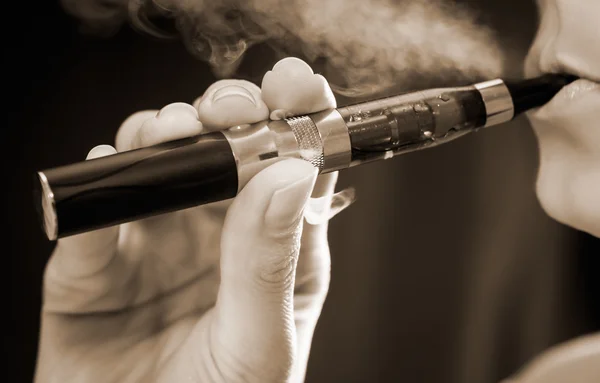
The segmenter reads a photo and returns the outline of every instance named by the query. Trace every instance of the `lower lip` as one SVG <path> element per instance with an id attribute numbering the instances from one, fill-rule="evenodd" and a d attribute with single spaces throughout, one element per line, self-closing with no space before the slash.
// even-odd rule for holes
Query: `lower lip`
<path id="1" fill-rule="evenodd" d="M 550 116 L 556 116 L 563 115 L 567 110 L 571 110 L 574 106 L 582 104 L 582 100 L 585 99 L 585 104 L 587 104 L 590 98 L 595 98 L 600 97 L 600 84 L 586 79 L 580 79 L 564 87 L 544 106 L 540 109 L 540 113 Z"/>
<path id="2" fill-rule="evenodd" d="M 600 84 L 587 80 L 578 80 L 563 88 L 552 100 L 542 107 L 531 112 L 528 117 L 539 137 L 546 136 L 555 141 L 550 145 L 569 146 L 575 151 L 589 150 L 598 154 L 598 145 L 600 137 L 594 128 L 600 116 Z"/>
<path id="3" fill-rule="evenodd" d="M 553 99 L 550 103 L 559 102 L 562 104 L 569 103 L 577 100 L 589 93 L 600 90 L 600 84 L 589 80 L 584 79 L 580 79 L 564 87 Z"/>

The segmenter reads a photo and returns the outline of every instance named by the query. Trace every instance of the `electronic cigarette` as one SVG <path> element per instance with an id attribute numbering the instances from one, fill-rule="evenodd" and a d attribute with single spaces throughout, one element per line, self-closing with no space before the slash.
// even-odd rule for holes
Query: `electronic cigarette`
<path id="1" fill-rule="evenodd" d="M 298 158 L 308 161 L 324 174 L 440 145 L 480 129 L 505 123 L 525 111 L 545 104 L 563 87 L 577 78 L 569 75 L 549 74 L 533 79 L 510 82 L 498 79 L 461 87 L 431 89 L 403 94 L 282 120 L 261 122 L 233 127 L 227 130 L 209 133 L 37 172 L 36 201 L 46 235 L 50 240 L 235 197 L 255 174 L 277 161 L 287 158 Z"/>

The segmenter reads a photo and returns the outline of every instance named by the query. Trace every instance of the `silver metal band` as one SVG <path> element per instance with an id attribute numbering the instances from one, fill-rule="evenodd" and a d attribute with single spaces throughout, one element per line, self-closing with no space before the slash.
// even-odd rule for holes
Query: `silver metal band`
<path id="1" fill-rule="evenodd" d="M 508 89 L 502 80 L 497 79 L 476 84 L 474 86 L 480 93 L 484 102 L 487 116 L 485 127 L 501 124 L 511 120 L 514 116 L 514 107 L 512 98 Z"/>
<path id="2" fill-rule="evenodd" d="M 321 138 L 323 149 L 323 172 L 331 172 L 349 167 L 351 162 L 351 143 L 348 129 L 343 118 L 337 110 L 333 109 L 309 115 L 315 126 Z"/>
<path id="3" fill-rule="evenodd" d="M 295 136 L 287 124 L 283 121 L 262 121 L 257 123 L 235 126 L 223 132 L 229 143 L 236 162 L 238 177 L 238 192 L 240 192 L 253 176 L 262 170 L 275 162 L 287 157 L 298 157 L 298 147 Z"/>
<path id="4" fill-rule="evenodd" d="M 299 117 L 293 117 L 285 120 L 291 129 L 297 141 L 300 152 L 300 157 L 310 162 L 322 172 L 324 165 L 324 146 L 319 132 L 312 119 L 307 116 L 301 116 Z"/>
<path id="5" fill-rule="evenodd" d="M 41 208 L 43 211 L 43 226 L 48 239 L 52 241 L 56 240 L 58 236 L 58 221 L 56 213 L 54 194 L 49 185 L 47 178 L 43 172 L 38 172 L 38 176 L 41 188 Z"/>
<path id="6" fill-rule="evenodd" d="M 235 126 L 223 132 L 231 147 L 236 163 L 238 175 L 238 193 L 245 186 L 254 175 L 275 162 L 287 158 L 297 158 L 305 160 L 317 167 L 322 174 L 349 167 L 351 160 L 351 148 L 349 132 L 343 119 L 337 110 L 328 110 L 322 112 L 276 121 L 264 121 L 248 125 Z"/>

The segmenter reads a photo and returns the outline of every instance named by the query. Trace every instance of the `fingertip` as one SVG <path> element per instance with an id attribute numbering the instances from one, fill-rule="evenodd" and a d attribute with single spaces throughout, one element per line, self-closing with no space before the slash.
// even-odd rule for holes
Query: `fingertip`
<path id="1" fill-rule="evenodd" d="M 273 68 L 264 75 L 261 85 L 262 96 L 264 101 L 271 111 L 280 111 L 275 116 L 288 115 L 294 115 L 317 112 L 337 107 L 336 100 L 332 90 L 324 76 L 314 73 L 308 64 L 297 58 L 287 58 L 278 62 Z"/>
<path id="2" fill-rule="evenodd" d="M 85 160 L 89 160 L 106 156 L 112 155 L 117 153 L 117 151 L 113 146 L 109 145 L 99 145 L 90 150 Z"/>
<path id="3" fill-rule="evenodd" d="M 314 74 L 312 67 L 302 59 L 295 57 L 287 57 L 280 60 L 273 66 L 272 70 L 290 75 L 310 75 Z"/>

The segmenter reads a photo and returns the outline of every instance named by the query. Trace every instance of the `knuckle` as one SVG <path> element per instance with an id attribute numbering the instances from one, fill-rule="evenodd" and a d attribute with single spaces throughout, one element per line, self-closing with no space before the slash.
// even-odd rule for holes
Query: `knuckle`
<path id="1" fill-rule="evenodd" d="M 266 249 L 262 253 L 259 264 L 257 266 L 257 282 L 262 290 L 270 291 L 276 293 L 286 291 L 292 287 L 294 283 L 296 267 L 299 253 L 299 242 L 295 241 L 292 243 L 286 242 L 273 243 Z"/>
<path id="2" fill-rule="evenodd" d="M 285 291 L 291 287 L 294 280 L 294 276 L 295 262 L 292 257 L 286 257 L 274 262 L 266 262 L 260 269 L 257 274 L 257 282 L 261 289 L 274 292 L 278 292 Z"/>
<path id="3" fill-rule="evenodd" d="M 148 120 L 152 118 L 157 114 L 158 110 L 144 110 L 135 113 L 126 118 L 118 129 L 115 140 L 117 150 L 119 151 L 130 150 L 131 143 L 139 128 Z"/>

